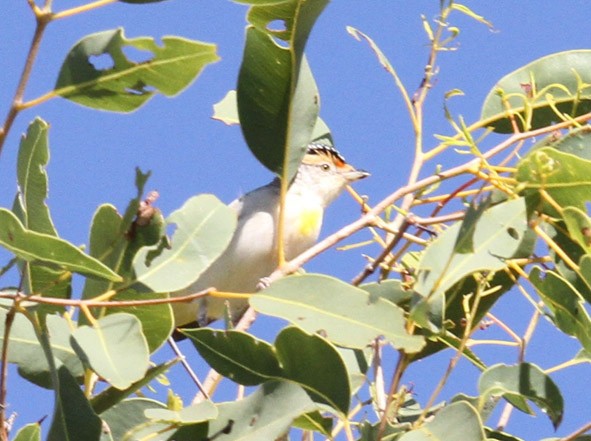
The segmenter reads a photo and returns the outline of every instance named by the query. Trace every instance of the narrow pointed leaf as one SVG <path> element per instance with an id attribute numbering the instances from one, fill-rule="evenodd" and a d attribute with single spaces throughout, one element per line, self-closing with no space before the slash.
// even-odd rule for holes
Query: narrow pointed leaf
<path id="1" fill-rule="evenodd" d="M 556 430 L 562 420 L 564 409 L 563 398 L 557 386 L 538 366 L 526 363 L 513 366 L 499 364 L 491 367 L 481 375 L 478 386 L 482 401 L 486 400 L 492 395 L 500 395 L 509 400 L 515 406 L 527 413 L 531 413 L 525 400 L 531 400 L 547 414 Z"/>
<path id="2" fill-rule="evenodd" d="M 176 230 L 172 239 L 171 247 L 162 251 L 157 257 L 151 258 L 150 252 L 158 248 L 158 246 L 144 247 L 136 255 L 133 262 L 137 280 L 157 292 L 168 292 L 180 290 L 188 286 L 198 278 L 225 249 L 230 242 L 236 226 L 236 215 L 233 210 L 219 201 L 214 195 L 198 195 L 188 200 L 181 208 L 170 215 L 167 220 L 167 225 L 176 225 Z"/>
<path id="3" fill-rule="evenodd" d="M 125 389 L 119 389 L 111 386 L 93 397 L 90 401 L 93 409 L 97 414 L 101 414 L 112 408 L 122 401 L 130 395 L 135 393 L 143 387 L 149 384 L 152 380 L 168 371 L 179 360 L 175 359 L 170 361 L 151 367 L 143 378 L 135 382 Z"/>
<path id="4" fill-rule="evenodd" d="M 70 51 L 60 71 L 54 92 L 58 95 L 88 107 L 119 112 L 130 112 L 141 106 L 154 95 L 156 91 L 168 96 L 175 96 L 191 84 L 201 72 L 205 66 L 218 60 L 215 45 L 189 40 L 178 37 L 166 36 L 161 39 L 162 45 L 157 44 L 151 37 L 142 37 L 131 39 L 125 38 L 122 28 L 88 35 L 77 43 Z M 123 51 L 126 46 L 146 53 L 149 59 L 137 61 L 130 60 Z M 106 68 L 94 67 L 95 58 L 100 56 L 109 60 L 110 66 Z"/>
<path id="5" fill-rule="evenodd" d="M 122 390 L 144 377 L 149 366 L 149 354 L 146 341 L 142 333 L 141 324 L 135 316 L 125 313 L 119 313 L 106 316 L 97 321 L 93 326 L 82 326 L 76 329 L 72 335 L 74 348 L 80 357 L 87 362 L 94 371 L 112 385 Z"/>
<path id="6" fill-rule="evenodd" d="M 420 350 L 425 343 L 422 337 L 409 335 L 406 331 L 404 313 L 398 306 L 382 299 L 370 303 L 368 292 L 327 276 L 310 274 L 308 275 L 287 277 L 274 283 L 268 288 L 250 299 L 251 305 L 258 311 L 264 314 L 281 317 L 310 332 L 322 331 L 327 338 L 339 345 L 351 348 L 364 348 L 376 338 L 383 336 L 393 345 L 410 353 Z"/>
<path id="7" fill-rule="evenodd" d="M 496 132 L 509 133 L 513 131 L 509 115 L 513 115 L 520 131 L 529 130 L 547 126 L 561 119 L 550 106 L 554 104 L 559 111 L 573 117 L 589 112 L 591 108 L 591 92 L 588 86 L 591 81 L 591 50 L 573 50 L 549 55 L 536 60 L 506 75 L 493 87 L 486 98 L 482 108 L 481 119 L 491 119 L 491 125 Z"/>
<path id="8" fill-rule="evenodd" d="M 46 441 L 99 441 L 101 435 L 102 425 L 101 420 L 93 411 L 88 401 L 78 385 L 66 368 L 62 366 L 58 369 L 59 387 L 56 391 L 56 407 L 51 427 Z"/>
<path id="9" fill-rule="evenodd" d="M 63 239 L 25 229 L 23 225 L 13 213 L 0 207 L 0 244 L 20 258 L 29 261 L 39 261 L 59 266 L 71 271 L 91 276 L 101 277 L 110 280 L 117 281 L 122 280 L 119 276 L 100 262 L 84 253 L 78 248 Z"/>

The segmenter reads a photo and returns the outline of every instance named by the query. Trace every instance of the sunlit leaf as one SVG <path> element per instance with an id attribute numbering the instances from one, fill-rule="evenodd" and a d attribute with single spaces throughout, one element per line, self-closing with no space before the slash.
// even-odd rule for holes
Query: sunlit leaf
<path id="1" fill-rule="evenodd" d="M 143 378 L 149 366 L 149 354 L 146 341 L 142 333 L 141 324 L 135 316 L 125 313 L 119 313 L 102 317 L 92 326 L 82 326 L 76 329 L 72 335 L 75 343 L 73 347 L 81 358 L 85 360 L 96 373 L 112 385 L 120 389 L 124 389 Z"/>
<path id="2" fill-rule="evenodd" d="M 171 214 L 167 219 L 167 225 L 175 225 L 176 229 L 169 248 L 162 251 L 157 257 L 150 259 L 150 252 L 158 248 L 158 246 L 144 247 L 137 253 L 134 259 L 134 267 L 138 281 L 147 286 L 156 292 L 168 292 L 180 290 L 188 286 L 198 278 L 225 249 L 230 242 L 236 226 L 236 215 L 232 209 L 222 203 L 214 196 L 205 194 L 190 198 L 182 207 Z"/>
<path id="3" fill-rule="evenodd" d="M 142 435 L 150 435 L 155 436 L 159 431 L 163 431 L 171 425 L 160 422 L 151 422 L 145 415 L 145 411 L 152 409 L 166 409 L 165 405 L 152 399 L 142 398 L 132 398 L 121 402 L 101 414 L 101 417 L 109 429 L 113 440 L 124 441 L 140 440 Z M 168 432 L 167 437 L 172 433 Z"/>
<path id="4" fill-rule="evenodd" d="M 435 414 L 434 418 L 416 429 L 408 432 L 397 439 L 400 441 L 442 441 L 451 440 L 474 441 L 484 441 L 486 439 L 480 418 L 474 407 L 467 403 L 462 401 L 448 405 Z"/>
<path id="5" fill-rule="evenodd" d="M 84 253 L 77 247 L 62 239 L 49 235 L 27 230 L 13 213 L 0 207 L 0 244 L 19 257 L 28 261 L 39 261 L 59 266 L 68 270 L 91 276 L 101 277 L 110 280 L 117 281 L 122 280 L 119 276 L 100 262 Z"/>
<path id="6" fill-rule="evenodd" d="M 203 402 L 194 404 L 177 411 L 166 409 L 148 409 L 144 412 L 146 417 L 150 418 L 152 420 L 176 424 L 188 424 L 201 422 L 213 419 L 218 415 L 217 407 L 210 401 L 205 401 Z"/>
<path id="7" fill-rule="evenodd" d="M 157 92 L 170 96 L 176 95 L 191 84 L 201 72 L 205 66 L 218 60 L 215 45 L 169 36 L 161 37 L 162 44 L 157 44 L 151 37 L 125 38 L 122 28 L 88 35 L 78 42 L 70 51 L 61 68 L 55 88 L 56 94 L 80 104 L 94 108 L 119 112 L 130 112 L 141 106 Z M 130 60 L 123 49 L 132 48 L 146 53 L 146 59 L 136 61 Z M 104 63 L 108 61 L 109 67 L 95 66 L 99 59 Z"/>
<path id="8" fill-rule="evenodd" d="M 520 131 L 548 126 L 561 119 L 550 106 L 554 102 L 557 109 L 571 118 L 591 111 L 591 50 L 573 50 L 549 55 L 536 60 L 506 75 L 494 86 L 487 96 L 482 108 L 481 119 L 491 121 L 490 125 L 497 132 L 508 133 L 513 131 L 510 120 L 511 114 Z"/>
<path id="9" fill-rule="evenodd" d="M 41 427 L 39 423 L 31 423 L 21 428 L 13 439 L 13 441 L 41 441 Z"/>
<path id="10" fill-rule="evenodd" d="M 258 311 L 264 314 L 281 317 L 310 332 L 321 332 L 330 340 L 342 346 L 353 348 L 363 348 L 379 337 L 384 337 L 396 348 L 403 349 L 410 353 L 420 350 L 425 343 L 422 337 L 409 335 L 405 328 L 405 320 L 403 311 L 392 303 L 379 298 L 374 302 L 370 302 L 370 298 L 366 291 L 345 283 L 329 276 L 308 274 L 289 277 L 279 280 L 263 291 L 250 299 L 251 305 Z"/>

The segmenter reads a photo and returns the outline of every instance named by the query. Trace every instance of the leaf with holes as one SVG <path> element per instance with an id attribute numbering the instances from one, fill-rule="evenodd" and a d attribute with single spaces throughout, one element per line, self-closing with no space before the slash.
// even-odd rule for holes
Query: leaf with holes
<path id="1" fill-rule="evenodd" d="M 54 93 L 82 105 L 98 109 L 120 112 L 130 112 L 138 108 L 153 96 L 157 91 L 167 96 L 175 96 L 192 83 L 206 66 L 218 60 L 215 45 L 169 36 L 162 38 L 162 45 L 158 45 L 151 37 L 142 37 L 131 39 L 125 38 L 122 28 L 88 35 L 77 43 L 70 51 L 60 70 Z M 147 60 L 135 62 L 129 59 L 124 50 L 128 48 L 145 52 L 150 55 Z M 95 67 L 94 62 L 98 62 L 98 57 L 104 55 L 109 61 L 110 65 L 106 67 Z"/>
<path id="2" fill-rule="evenodd" d="M 317 0 L 313 2 L 301 0 L 289 0 L 277 4 L 256 4 L 249 9 L 248 19 L 251 24 L 246 30 L 246 43 L 238 80 L 237 95 L 238 112 L 242 130 L 248 145 L 255 157 L 266 167 L 279 175 L 288 182 L 292 179 L 311 139 L 319 110 L 319 98 L 316 83 L 304 55 L 304 49 L 313 25 L 327 4 L 329 0 Z M 276 30 L 275 23 L 282 23 L 284 27 Z"/>

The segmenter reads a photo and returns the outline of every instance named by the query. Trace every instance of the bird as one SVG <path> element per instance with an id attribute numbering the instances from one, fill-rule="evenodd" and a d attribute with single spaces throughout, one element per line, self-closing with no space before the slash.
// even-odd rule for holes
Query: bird
<path id="1" fill-rule="evenodd" d="M 225 251 L 188 287 L 171 295 L 179 297 L 214 287 L 216 291 L 239 293 L 254 293 L 262 280 L 279 266 L 277 228 L 280 203 L 280 178 L 275 178 L 272 182 L 247 193 L 229 204 L 237 216 L 237 226 Z M 325 143 L 310 143 L 300 165 L 286 192 L 284 220 L 284 237 L 283 242 L 285 257 L 289 261 L 316 243 L 319 236 L 325 209 L 343 190 L 347 185 L 369 176 L 368 172 L 358 169 L 347 163 L 343 156 L 332 146 Z M 237 321 L 248 307 L 248 301 L 244 299 L 227 300 L 229 308 L 223 298 L 205 296 L 190 303 L 172 303 L 176 328 L 203 327 L 226 315 L 227 308 L 232 322 Z"/>

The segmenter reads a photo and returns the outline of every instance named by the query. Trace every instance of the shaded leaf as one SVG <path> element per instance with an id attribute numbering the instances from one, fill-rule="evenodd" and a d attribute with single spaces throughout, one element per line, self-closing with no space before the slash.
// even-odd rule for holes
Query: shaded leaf
<path id="1" fill-rule="evenodd" d="M 304 48 L 313 25 L 329 0 L 319 0 L 312 2 L 300 0 L 291 0 L 277 4 L 265 4 L 252 6 L 248 14 L 248 20 L 252 25 L 247 28 L 245 49 L 239 75 L 237 91 L 238 112 L 242 130 L 251 151 L 261 163 L 287 181 L 293 177 L 309 143 L 319 110 L 319 99 L 316 84 L 304 56 Z M 285 24 L 285 29 L 275 31 L 268 25 L 276 20 Z M 282 40 L 284 44 L 278 44 L 275 39 Z"/>
<path id="2" fill-rule="evenodd" d="M 142 379 L 132 384 L 127 388 L 122 390 L 111 386 L 93 397 L 90 401 L 93 409 L 97 414 L 101 414 L 119 403 L 127 397 L 137 391 L 144 386 L 148 385 L 153 379 L 167 371 L 171 367 L 179 361 L 175 359 L 150 368 Z"/>
<path id="3" fill-rule="evenodd" d="M 586 311 L 583 298 L 569 282 L 553 271 L 544 271 L 538 267 L 535 267 L 531 270 L 529 279 L 535 287 L 538 293 L 546 305 L 552 312 L 554 316 L 554 322 L 558 328 L 564 332 L 577 338 L 585 350 L 591 351 L 591 318 Z"/>
<path id="4" fill-rule="evenodd" d="M 571 117 L 581 115 L 591 110 L 591 50 L 573 50 L 549 55 L 536 60 L 506 75 L 494 86 L 485 99 L 480 119 L 490 120 L 490 125 L 496 132 L 507 133 L 513 132 L 509 116 L 513 114 L 519 130 L 524 131 L 548 126 L 561 119 L 552 108 L 552 104 L 561 112 Z"/>
<path id="5" fill-rule="evenodd" d="M 78 385 L 67 369 L 63 366 L 58 369 L 59 386 L 56 389 L 56 404 L 52 423 L 48 433 L 47 441 L 98 441 L 101 435 L 102 427 L 101 419 L 94 413 L 88 401 Z"/>
<path id="6" fill-rule="evenodd" d="M 72 344 L 79 357 L 86 361 L 94 371 L 112 385 L 122 390 L 144 377 L 148 368 L 149 354 L 146 341 L 142 333 L 141 324 L 135 316 L 127 313 L 118 313 L 103 317 L 92 326 L 82 326 L 76 329 L 72 335 L 73 340 Z"/>
<path id="7" fill-rule="evenodd" d="M 510 366 L 499 364 L 491 367 L 481 375 L 478 386 L 481 399 L 481 404 L 491 396 L 501 395 L 519 409 L 527 413 L 532 413 L 525 400 L 531 400 L 547 414 L 556 429 L 562 420 L 564 410 L 563 399 L 557 386 L 538 366 L 527 363 L 522 363 L 518 365 Z"/>
<path id="8" fill-rule="evenodd" d="M 570 237 L 576 241 L 578 245 L 582 247 L 587 253 L 591 253 L 591 220 L 585 212 L 575 207 L 566 207 L 562 212 L 565 224 L 567 227 Z"/>
<path id="9" fill-rule="evenodd" d="M 200 403 L 194 404 L 177 411 L 166 409 L 161 409 L 155 408 L 151 409 L 147 409 L 144 413 L 146 417 L 152 420 L 174 424 L 188 424 L 197 423 L 213 419 L 217 417 L 218 411 L 215 405 L 210 401 L 205 401 Z"/>
<path id="10" fill-rule="evenodd" d="M 74 45 L 61 68 L 55 88 L 56 94 L 80 104 L 93 108 L 121 112 L 130 112 L 141 106 L 158 91 L 167 96 L 175 96 L 193 82 L 205 66 L 218 60 L 215 45 L 169 36 L 162 37 L 160 46 L 151 37 L 142 37 L 131 39 L 125 38 L 122 28 L 88 35 Z M 127 47 L 147 52 L 151 57 L 144 61 L 136 62 L 129 59 L 122 50 Z M 98 56 L 103 56 L 112 63 L 111 67 L 102 69 L 95 67 L 93 63 Z"/>
<path id="11" fill-rule="evenodd" d="M 420 350 L 424 343 L 422 337 L 409 335 L 405 328 L 405 319 L 403 311 L 393 303 L 380 299 L 372 303 L 367 292 L 332 277 L 308 274 L 308 275 L 286 277 L 274 283 L 268 288 L 250 299 L 250 304 L 258 311 L 264 314 L 281 317 L 310 332 L 321 332 L 329 339 L 342 346 L 353 348 L 364 348 L 376 338 L 383 336 L 395 347 L 411 353 Z"/>
<path id="12" fill-rule="evenodd" d="M 122 280 L 119 276 L 100 262 L 84 253 L 78 248 L 66 241 L 59 238 L 25 229 L 23 225 L 13 213 L 0 207 L 0 244 L 19 257 L 28 261 L 40 261 L 60 266 L 68 270 L 91 276 L 101 277 L 110 280 L 117 281 Z"/>
<path id="13" fill-rule="evenodd" d="M 350 388 L 347 371 L 344 362 L 335 347 L 318 335 L 310 335 L 295 327 L 289 327 L 282 330 L 277 337 L 274 347 L 245 333 L 237 331 L 218 331 L 207 328 L 183 331 L 191 340 L 203 358 L 219 373 L 241 384 L 248 385 L 255 385 L 271 380 L 282 380 L 295 382 L 305 389 L 315 401 L 327 404 L 344 414 L 348 409 L 350 397 Z"/>
<path id="14" fill-rule="evenodd" d="M 177 226 L 172 241 L 171 248 L 162 251 L 158 256 L 149 260 L 150 252 L 159 246 L 145 247 L 139 250 L 134 259 L 133 263 L 138 281 L 147 286 L 156 292 L 168 292 L 180 290 L 188 286 L 198 278 L 226 248 L 232 238 L 236 225 L 236 215 L 233 210 L 219 201 L 215 196 L 203 194 L 190 198 L 182 207 L 171 214 L 167 219 L 167 224 Z"/>
<path id="15" fill-rule="evenodd" d="M 434 418 L 420 427 L 404 434 L 397 440 L 402 441 L 434 441 L 441 440 L 484 441 L 486 439 L 481 421 L 475 409 L 469 404 L 465 402 L 456 402 L 445 407 L 435 414 Z"/>
<path id="16" fill-rule="evenodd" d="M 149 419 L 145 416 L 145 411 L 151 409 L 166 409 L 165 405 L 152 399 L 142 398 L 132 398 L 121 402 L 101 414 L 101 417 L 110 430 L 113 440 L 128 441 L 140 439 L 140 431 L 144 430 L 144 434 L 155 434 L 159 431 L 165 429 L 170 425 L 162 423 L 151 423 Z"/>

